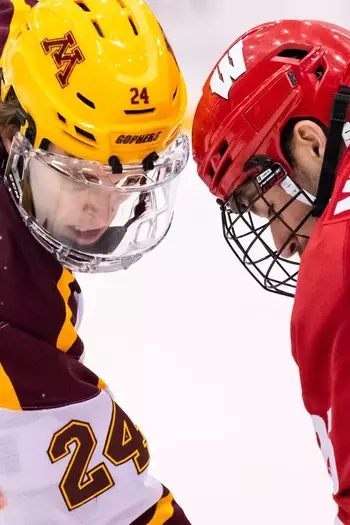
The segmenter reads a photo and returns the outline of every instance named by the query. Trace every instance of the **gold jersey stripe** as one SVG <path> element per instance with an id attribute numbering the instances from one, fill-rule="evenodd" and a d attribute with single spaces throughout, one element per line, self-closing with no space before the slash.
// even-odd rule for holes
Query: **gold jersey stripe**
<path id="1" fill-rule="evenodd" d="M 66 352 L 72 347 L 77 338 L 77 333 L 73 324 L 72 321 L 73 314 L 68 302 L 71 295 L 71 290 L 69 286 L 74 280 L 74 277 L 70 271 L 65 268 L 63 268 L 61 276 L 57 284 L 57 288 L 59 292 L 63 299 L 65 307 L 65 319 L 60 332 L 58 336 L 56 345 L 61 351 Z"/>
<path id="2" fill-rule="evenodd" d="M 174 514 L 173 501 L 174 500 L 173 496 L 170 492 L 168 495 L 164 497 L 159 500 L 156 506 L 156 510 L 154 515 L 150 522 L 146 525 L 162 525 L 166 523 Z"/>
<path id="3" fill-rule="evenodd" d="M 18 410 L 16 411 L 22 410 L 20 403 L 12 383 L 9 377 L 6 373 L 2 365 L 0 363 L 0 407 L 5 409 L 14 410 Z"/>
<path id="4" fill-rule="evenodd" d="M 97 387 L 102 390 L 105 390 L 107 388 L 107 384 L 100 378 L 98 379 L 98 383 Z"/>

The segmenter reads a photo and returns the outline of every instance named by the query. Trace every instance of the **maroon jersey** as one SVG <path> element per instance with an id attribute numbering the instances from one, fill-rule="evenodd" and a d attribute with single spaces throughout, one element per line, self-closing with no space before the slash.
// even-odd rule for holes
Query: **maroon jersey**
<path id="1" fill-rule="evenodd" d="M 1 324 L 0 343 L 0 375 L 1 379 L 0 400 L 0 407 L 15 410 L 55 407 L 88 399 L 99 393 L 99 378 L 79 361 L 84 349 L 83 344 L 75 329 L 77 314 L 77 302 L 80 292 L 80 287 L 70 272 L 59 264 L 54 257 L 38 244 L 24 224 L 1 179 L 0 182 L 0 320 Z"/>
<path id="2" fill-rule="evenodd" d="M 299 275 L 291 326 L 293 355 L 299 367 L 304 403 L 313 420 L 318 442 L 320 446 L 333 482 L 335 499 L 339 507 L 339 513 L 336 523 L 350 524 L 350 353 L 349 349 L 350 339 L 350 181 L 349 164 L 350 152 L 347 151 L 340 166 L 334 192 L 330 203 L 322 216 L 319 220 L 303 255 Z"/>

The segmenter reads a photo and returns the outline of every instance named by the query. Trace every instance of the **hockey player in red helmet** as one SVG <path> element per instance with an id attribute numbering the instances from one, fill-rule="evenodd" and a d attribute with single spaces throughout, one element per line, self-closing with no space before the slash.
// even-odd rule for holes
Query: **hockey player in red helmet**
<path id="1" fill-rule="evenodd" d="M 350 151 L 347 147 L 350 141 L 350 32 L 332 24 L 316 21 L 282 20 L 261 25 L 250 30 L 233 43 L 213 69 L 205 85 L 195 116 L 193 130 L 193 147 L 199 175 L 217 199 L 221 212 L 224 237 L 232 250 L 251 275 L 266 289 L 275 293 L 295 297 L 291 330 L 293 355 L 299 367 L 304 403 L 312 418 L 319 443 L 333 481 L 335 499 L 339 507 L 336 523 L 350 524 L 350 363 L 349 355 L 350 317 Z"/>

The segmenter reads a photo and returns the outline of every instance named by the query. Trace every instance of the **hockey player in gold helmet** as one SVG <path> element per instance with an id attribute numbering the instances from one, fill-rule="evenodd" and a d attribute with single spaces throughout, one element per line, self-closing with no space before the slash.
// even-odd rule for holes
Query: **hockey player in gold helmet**
<path id="1" fill-rule="evenodd" d="M 10 135 L 4 143 L 10 154 L 5 176 L 6 183 L 22 216 L 33 235 L 68 268 L 83 271 L 103 271 L 127 267 L 156 245 L 166 234 L 171 222 L 178 177 L 188 159 L 188 140 L 180 131 L 186 105 L 186 92 L 184 81 L 170 47 L 157 20 L 144 2 L 136 0 L 107 2 L 97 0 L 48 2 L 39 2 L 34 9 L 16 0 L 16 8 L 2 56 L 1 96 L 4 108 L 12 109 L 12 115 L 6 114 Z M 12 141 L 13 129 L 20 130 Z"/>
<path id="2" fill-rule="evenodd" d="M 1 91 L 0 114 L 1 158 L 0 197 L 0 439 L 0 473 L 0 486 L 9 503 L 0 515 L 6 525 L 69 525 L 94 523 L 99 525 L 158 524 L 185 525 L 189 522 L 169 491 L 148 473 L 149 453 L 146 439 L 113 398 L 105 383 L 82 363 L 83 344 L 77 333 L 80 289 L 72 271 L 97 272 L 127 268 L 158 244 L 165 236 L 171 224 L 178 179 L 188 160 L 188 139 L 180 130 L 186 107 L 186 88 L 173 52 L 157 20 L 143 0 L 45 0 L 38 2 L 0 0 Z"/>

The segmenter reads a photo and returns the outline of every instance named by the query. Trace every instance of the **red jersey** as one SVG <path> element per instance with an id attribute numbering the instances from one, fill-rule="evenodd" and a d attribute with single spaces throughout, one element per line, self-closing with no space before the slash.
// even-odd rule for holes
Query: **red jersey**
<path id="1" fill-rule="evenodd" d="M 350 524 L 350 172 L 349 167 L 350 153 L 348 149 L 342 160 L 331 201 L 316 226 L 302 258 L 292 318 L 291 331 L 293 355 L 299 368 L 304 403 L 313 420 L 318 442 L 333 481 L 334 497 L 339 509 L 336 524 Z"/>

